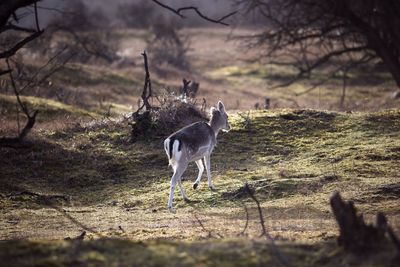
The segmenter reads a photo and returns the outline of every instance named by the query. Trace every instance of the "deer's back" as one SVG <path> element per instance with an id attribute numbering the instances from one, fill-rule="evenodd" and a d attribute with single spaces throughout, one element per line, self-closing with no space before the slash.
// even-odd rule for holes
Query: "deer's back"
<path id="1" fill-rule="evenodd" d="M 202 150 L 207 150 L 211 149 L 215 146 L 216 142 L 215 134 L 211 127 L 205 122 L 197 122 L 183 128 L 169 136 L 170 142 L 177 140 L 180 142 L 180 147 L 184 147 L 188 150 L 189 156 L 194 157 Z"/>

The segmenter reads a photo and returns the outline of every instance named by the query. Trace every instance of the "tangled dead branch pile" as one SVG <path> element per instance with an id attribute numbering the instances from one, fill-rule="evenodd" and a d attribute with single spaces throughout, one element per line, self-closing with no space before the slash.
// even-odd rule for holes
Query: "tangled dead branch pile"
<path id="1" fill-rule="evenodd" d="M 142 55 L 144 59 L 145 75 L 145 80 L 141 98 L 141 104 L 137 111 L 132 114 L 130 124 L 132 128 L 131 135 L 131 141 L 134 142 L 142 138 L 154 136 L 164 137 L 176 129 L 194 122 L 207 119 L 207 115 L 204 111 L 204 103 L 201 110 L 196 105 L 196 101 L 192 98 L 185 98 L 183 99 L 170 94 L 161 96 L 155 96 L 153 92 L 146 51 Z M 158 101 L 157 105 L 152 105 L 151 103 L 154 98 Z M 184 79 L 184 86 L 188 86 L 190 82 Z"/>

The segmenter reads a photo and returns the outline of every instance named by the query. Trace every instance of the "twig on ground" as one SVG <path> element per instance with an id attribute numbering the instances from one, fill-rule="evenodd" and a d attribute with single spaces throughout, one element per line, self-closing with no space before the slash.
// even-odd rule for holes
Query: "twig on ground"
<path id="1" fill-rule="evenodd" d="M 86 234 L 86 231 L 83 231 L 79 236 L 72 238 L 68 237 L 64 238 L 64 240 L 69 241 L 82 241 L 84 238 Z"/>
<path id="2" fill-rule="evenodd" d="M 282 253 L 275 243 L 275 241 L 271 235 L 270 235 L 266 229 L 263 215 L 262 210 L 260 203 L 252 191 L 249 187 L 247 183 L 246 182 L 245 187 L 246 191 L 253 200 L 256 203 L 259 215 L 261 227 L 262 227 L 262 232 L 260 236 L 260 237 L 265 236 L 271 243 L 271 245 L 276 254 L 279 261 L 283 266 L 290 266 L 289 263 L 287 259 Z"/>
<path id="3" fill-rule="evenodd" d="M 248 210 L 246 205 L 244 203 L 244 208 L 246 215 L 246 222 L 244 227 L 241 233 L 238 234 L 238 236 L 242 236 L 246 234 L 245 233 L 248 227 L 249 219 L 249 215 Z"/>
<path id="4" fill-rule="evenodd" d="M 195 213 L 193 213 L 193 215 L 200 226 L 201 227 L 203 231 L 208 233 L 208 238 L 212 238 L 213 236 L 212 231 L 211 231 L 207 229 L 206 229 L 204 225 Z M 223 237 L 221 234 L 217 233 L 215 235 L 220 238 L 224 238 Z"/>

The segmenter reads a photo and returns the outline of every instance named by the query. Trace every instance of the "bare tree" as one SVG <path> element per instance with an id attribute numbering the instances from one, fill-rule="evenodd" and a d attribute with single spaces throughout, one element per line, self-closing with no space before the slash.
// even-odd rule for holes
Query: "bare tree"
<path id="1" fill-rule="evenodd" d="M 116 53 L 116 49 L 114 41 L 115 38 L 109 30 L 110 22 L 102 9 L 98 8 L 91 10 L 89 5 L 80 0 L 69 0 L 62 12 L 62 16 L 57 16 L 50 21 L 46 31 L 46 38 L 42 38 L 42 44 L 37 46 L 42 48 L 48 54 L 49 47 L 53 42 L 58 42 L 59 46 L 63 47 L 68 43 L 68 49 L 76 54 L 79 61 L 83 62 L 88 60 L 93 57 L 101 59 L 105 61 L 109 64 L 120 58 Z M 67 37 L 67 42 L 63 38 L 60 42 L 57 38 L 52 38 L 56 35 L 61 35 Z"/>
<path id="2" fill-rule="evenodd" d="M 155 21 L 159 19 L 160 14 L 156 13 L 156 6 L 150 2 L 146 0 L 141 0 L 140 2 L 126 3 L 119 4 L 117 10 L 116 15 L 127 27 L 136 28 L 146 29 L 153 25 Z"/>
<path id="3" fill-rule="evenodd" d="M 256 48 L 261 48 L 265 51 L 264 56 L 271 62 L 277 62 L 294 66 L 298 69 L 298 73 L 293 79 L 282 85 L 289 85 L 297 80 L 306 78 L 316 69 L 324 68 L 329 64 L 336 63 L 326 79 L 333 77 L 337 72 L 346 71 L 364 63 L 382 61 L 390 72 L 398 87 L 400 87 L 400 34 L 398 30 L 400 26 L 400 2 L 395 0 L 322 0 L 232 0 L 247 13 L 257 12 L 265 18 L 265 30 L 258 34 L 247 38 L 251 47 Z"/>
<path id="4" fill-rule="evenodd" d="M 18 133 L 16 137 L 0 137 L 0 146 L 8 146 L 19 147 L 24 142 L 26 137 L 32 129 L 35 124 L 37 115 L 40 111 L 38 110 L 31 111 L 29 105 L 21 99 L 21 94 L 30 88 L 41 86 L 48 84 L 48 80 L 51 76 L 65 65 L 73 56 L 73 54 L 66 55 L 63 60 L 58 60 L 61 55 L 66 49 L 60 51 L 43 65 L 33 72 L 27 71 L 24 69 L 24 65 L 16 60 L 7 58 L 6 60 L 7 68 L 13 71 L 8 72 L 9 78 L 9 82 L 5 82 L 5 87 L 11 87 L 12 90 L 16 98 L 17 104 L 17 111 Z M 19 113 L 21 110 L 26 119 L 25 125 L 21 131 L 20 126 Z"/>
<path id="5" fill-rule="evenodd" d="M 5 61 L 7 68 L 6 70 L 0 70 L 0 76 L 7 74 L 9 75 L 10 83 L 17 100 L 19 107 L 23 112 L 27 119 L 26 125 L 24 127 L 21 131 L 18 128 L 18 136 L 14 138 L 0 138 L 0 144 L 21 143 L 35 124 L 36 118 L 38 111 L 30 112 L 26 104 L 21 101 L 20 94 L 16 84 L 10 62 L 10 58 L 15 55 L 18 51 L 28 43 L 31 42 L 40 36 L 44 31 L 40 29 L 37 5 L 38 0 L 5 0 L 0 3 L 0 33 L 2 36 L 8 32 L 11 31 L 19 33 L 16 38 L 13 38 L 13 42 L 8 46 L 1 48 L 0 55 L 0 59 Z M 20 9 L 33 5 L 33 11 L 35 18 L 35 28 L 31 28 L 23 27 L 18 25 L 19 19 L 17 12 Z"/>
<path id="6" fill-rule="evenodd" d="M 183 70 L 187 70 L 190 69 L 190 64 L 187 55 L 187 53 L 190 47 L 190 40 L 189 36 L 182 35 L 179 30 L 179 25 L 173 20 L 167 20 L 165 19 L 155 23 L 151 29 L 152 37 L 148 38 L 147 43 L 147 50 L 152 54 L 152 60 L 156 66 L 160 66 L 163 62 Z"/>
<path id="7" fill-rule="evenodd" d="M 28 43 L 39 37 L 44 31 L 40 29 L 37 10 L 37 3 L 40 0 L 4 0 L 0 2 L 0 36 L 10 31 L 21 33 L 21 39 L 17 40 L 8 47 L 5 47 L 0 50 L 0 60 L 4 60 L 9 58 L 13 56 L 19 50 Z M 35 28 L 31 28 L 23 27 L 18 25 L 19 18 L 17 14 L 17 10 L 29 6 L 33 6 L 34 10 L 35 18 Z M 0 76 L 8 73 L 12 70 L 9 69 L 5 70 L 0 70 Z"/>

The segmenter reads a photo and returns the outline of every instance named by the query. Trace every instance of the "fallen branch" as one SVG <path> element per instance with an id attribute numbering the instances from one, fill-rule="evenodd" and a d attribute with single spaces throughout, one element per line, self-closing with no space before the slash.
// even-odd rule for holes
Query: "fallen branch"
<path id="1" fill-rule="evenodd" d="M 259 215 L 260 220 L 260 224 L 262 228 L 262 232 L 260 236 L 260 237 L 265 236 L 271 243 L 272 248 L 275 252 L 280 263 L 284 266 L 290 266 L 288 261 L 286 257 L 285 257 L 277 246 L 276 247 L 275 241 L 271 235 L 270 235 L 266 229 L 263 215 L 262 210 L 260 203 L 256 197 L 255 196 L 253 192 L 250 188 L 246 182 L 245 187 L 246 191 L 256 204 Z"/>
<path id="2" fill-rule="evenodd" d="M 14 45 L 14 46 L 7 50 L 2 52 L 0 52 L 0 58 L 9 58 L 12 56 L 20 49 L 25 45 L 35 39 L 39 37 L 44 31 L 40 31 L 36 32 L 23 39 Z"/>

